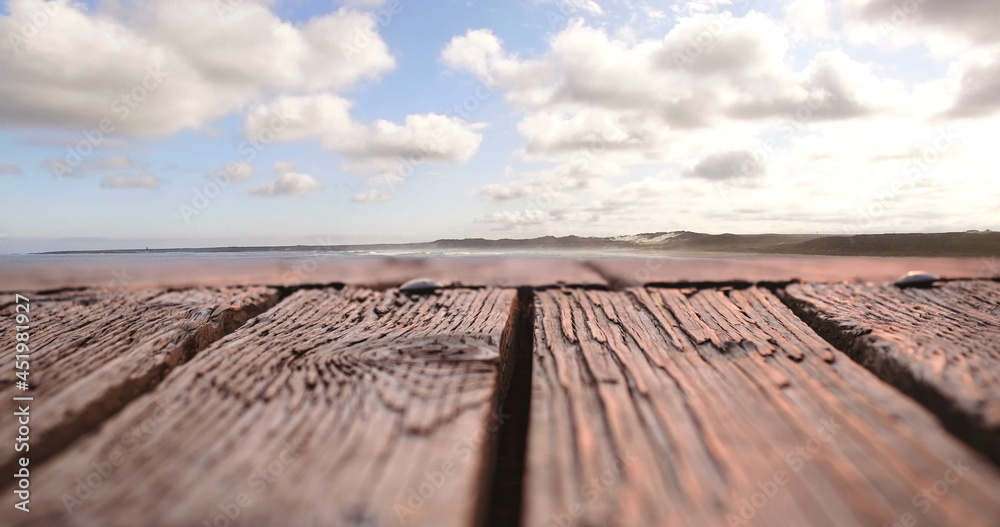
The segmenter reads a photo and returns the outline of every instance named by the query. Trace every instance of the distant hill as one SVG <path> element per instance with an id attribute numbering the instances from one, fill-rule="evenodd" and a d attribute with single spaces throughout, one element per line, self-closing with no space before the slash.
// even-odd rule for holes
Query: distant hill
<path id="1" fill-rule="evenodd" d="M 929 257 L 940 256 L 963 257 L 985 257 L 1000 256 L 1000 232 L 966 232 L 962 233 L 899 234 L 885 234 L 824 237 L 773 248 L 768 252 L 792 254 L 823 255 L 881 256 L 910 256 Z"/>
<path id="2" fill-rule="evenodd" d="M 735 234 L 708 234 L 685 231 L 669 231 L 610 237 L 548 236 L 529 239 L 445 239 L 421 243 L 397 244 L 298 246 L 232 247 L 157 249 L 128 249 L 109 251 L 59 251 L 44 254 L 104 253 L 108 254 L 193 252 L 198 253 L 322 251 L 334 252 L 359 251 L 456 250 L 460 251 L 535 250 L 635 250 L 647 253 L 728 253 L 849 256 L 980 257 L 1000 256 L 1000 232 L 985 232 L 851 235 L 847 236 L 776 234 L 739 235 Z"/>

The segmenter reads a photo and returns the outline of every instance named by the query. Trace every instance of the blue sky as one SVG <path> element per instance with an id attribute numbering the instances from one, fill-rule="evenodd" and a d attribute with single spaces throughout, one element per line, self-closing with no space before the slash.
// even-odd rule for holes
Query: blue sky
<path id="1" fill-rule="evenodd" d="M 964 0 L 947 4 L 909 0 L 686 1 L 586 0 L 308 2 L 299 0 L 123 1 L 10 0 L 0 13 L 0 146 L 0 252 L 146 246 L 400 242 L 459 237 L 528 237 L 551 234 L 610 235 L 686 229 L 710 232 L 897 232 L 996 228 L 1000 190 L 992 151 L 1000 109 L 1000 40 L 987 22 L 1000 15 L 996 2 Z"/>

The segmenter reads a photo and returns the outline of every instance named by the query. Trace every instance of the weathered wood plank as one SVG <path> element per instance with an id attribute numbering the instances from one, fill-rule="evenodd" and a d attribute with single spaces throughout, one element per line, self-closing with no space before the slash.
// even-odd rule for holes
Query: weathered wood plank
<path id="1" fill-rule="evenodd" d="M 824 342 L 767 290 L 751 288 L 742 290 L 631 289 L 625 292 L 568 290 L 537 293 L 533 387 L 527 455 L 525 520 L 527 525 L 855 526 L 890 525 L 934 525 L 995 526 L 1000 518 L 1000 475 L 994 466 L 945 432 L 927 411 Z"/>
<path id="2" fill-rule="evenodd" d="M 829 281 L 860 280 L 892 282 L 909 271 L 924 270 L 949 278 L 967 278 L 1000 277 L 1000 264 L 994 260 L 975 258 L 878 258 L 856 257 L 769 257 L 748 255 L 735 258 L 627 258 L 594 260 L 592 265 L 604 275 L 613 288 L 618 289 L 660 283 L 719 283 L 743 281 L 748 282 L 783 282 L 797 279 L 805 281 Z"/>
<path id="3" fill-rule="evenodd" d="M 200 257 L 194 260 L 142 259 L 114 256 L 73 260 L 31 259 L 26 257 L 5 262 L 0 269 L 0 291 L 23 291 L 76 287 L 138 287 L 227 286 L 251 284 L 289 286 L 309 284 L 343 284 L 380 289 L 395 287 L 411 279 L 428 278 L 450 285 L 509 287 L 529 286 L 538 287 L 561 284 L 580 285 L 606 285 L 604 278 L 595 270 L 574 259 L 462 258 L 384 258 L 338 259 L 328 254 L 305 254 L 300 256 L 247 258 Z"/>
<path id="4" fill-rule="evenodd" d="M 417 296 L 349 288 L 301 290 L 200 354 L 176 371 L 153 392 L 134 402 L 104 425 L 95 436 L 77 443 L 41 468 L 33 482 L 38 491 L 37 514 L 22 525 L 77 526 L 176 526 L 227 525 L 238 517 L 240 525 L 471 525 L 482 510 L 482 488 L 499 418 L 494 412 L 508 370 L 505 327 L 514 305 L 515 290 L 447 290 L 435 295 Z M 91 488 L 86 477 L 107 461 L 112 469 Z"/>
<path id="5" fill-rule="evenodd" d="M 132 400 L 150 389 L 175 367 L 211 343 L 276 303 L 279 295 L 278 290 L 261 287 L 220 289 L 204 288 L 181 290 L 150 289 L 146 290 L 97 289 L 30 295 L 29 383 L 32 388 L 27 392 L 16 389 L 14 373 L 0 377 L 0 399 L 10 401 L 13 396 L 32 395 L 30 456 L 36 464 L 97 425 Z M 12 471 L 18 454 L 12 449 L 0 449 L 0 472 Z M 0 414 L 0 430 L 16 430 L 18 420 L 11 411 Z M 0 308 L 4 321 L 14 312 L 13 297 L 8 297 Z M 14 367 L 12 351 L 7 368 Z"/>
<path id="6" fill-rule="evenodd" d="M 1000 464 L 1000 283 L 989 281 L 961 281 L 941 284 L 930 289 L 909 288 L 903 289 L 889 285 L 857 284 L 793 284 L 782 292 L 786 301 L 821 334 L 885 380 L 926 405 L 955 433 Z"/>

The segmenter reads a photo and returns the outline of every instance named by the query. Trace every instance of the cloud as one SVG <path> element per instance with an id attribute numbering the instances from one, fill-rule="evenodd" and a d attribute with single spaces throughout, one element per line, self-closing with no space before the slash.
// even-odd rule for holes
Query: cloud
<path id="1" fill-rule="evenodd" d="M 44 161 L 42 165 L 58 176 L 87 176 L 96 172 L 117 171 L 127 171 L 137 168 L 138 164 L 131 157 L 124 155 L 118 155 L 107 157 L 85 157 L 75 156 L 71 158 L 57 158 Z M 67 163 L 75 163 L 73 166 Z"/>
<path id="2" fill-rule="evenodd" d="M 561 197 L 564 192 L 589 188 L 596 180 L 622 175 L 622 169 L 619 165 L 598 159 L 579 158 L 549 169 L 522 174 L 519 181 L 505 184 L 488 184 L 481 189 L 480 194 L 483 198 L 494 201 L 508 201 L 522 199 L 528 199 L 547 204 Z"/>
<path id="3" fill-rule="evenodd" d="M 312 176 L 307 174 L 294 172 L 294 162 L 276 162 L 274 167 L 277 177 L 274 182 L 263 184 L 253 188 L 248 192 L 252 195 L 264 197 L 291 196 L 297 197 L 312 194 L 318 191 L 323 187 L 322 183 Z"/>
<path id="4" fill-rule="evenodd" d="M 152 0 L 148 2 L 108 3 L 96 9 L 63 0 L 10 0 L 8 15 L 0 16 L 0 34 L 21 36 L 26 23 L 40 12 L 50 13 L 31 38 L 4 39 L 0 44 L 0 100 L 0 125 L 12 127 L 96 129 L 104 119 L 118 135 L 166 135 L 188 128 L 200 128 L 262 96 L 286 90 L 344 90 L 393 68 L 396 64 L 380 36 L 374 15 L 344 8 L 297 24 L 281 20 L 265 0 L 247 0 L 236 3 L 208 2 L 200 0 Z"/>
<path id="5" fill-rule="evenodd" d="M 934 39 L 927 39 L 928 30 L 939 36 L 946 36 L 955 41 L 974 45 L 1000 42 L 1000 34 L 996 30 L 996 20 L 1000 19 L 1000 4 L 994 0 L 950 0 L 946 2 L 934 0 L 845 0 L 844 5 L 845 16 L 852 21 L 869 26 L 875 35 L 884 38 L 901 36 L 916 42 L 931 43 Z"/>
<path id="6" fill-rule="evenodd" d="M 255 106 L 248 112 L 244 122 L 245 134 L 249 137 L 260 137 L 264 134 L 273 134 L 274 139 L 281 141 L 296 141 L 310 139 L 318 139 L 329 150 L 355 148 L 364 138 L 366 131 L 364 126 L 354 121 L 350 113 L 352 103 L 342 97 L 328 93 L 305 96 L 283 96 L 275 99 L 268 103 Z"/>
<path id="7" fill-rule="evenodd" d="M 252 177 L 254 168 L 251 163 L 244 161 L 238 161 L 231 165 L 227 166 L 227 171 L 234 182 L 239 182 L 244 181 Z"/>
<path id="8" fill-rule="evenodd" d="M 962 118 L 974 117 L 985 118 L 995 116 L 1000 110 L 1000 49 L 989 61 L 964 66 L 958 85 L 958 89 L 951 107 L 945 115 L 949 117 Z"/>
<path id="9" fill-rule="evenodd" d="M 357 203 L 372 203 L 387 202 L 392 199 L 392 195 L 386 192 L 376 189 L 372 189 L 367 191 L 356 194 L 352 196 L 351 201 Z"/>
<path id="10" fill-rule="evenodd" d="M 504 211 L 482 215 L 474 220 L 477 223 L 482 223 L 497 224 L 504 228 L 512 228 L 520 226 L 537 225 L 543 224 L 548 220 L 549 216 L 546 212 L 536 209 L 529 209 L 525 210 Z"/>
<path id="11" fill-rule="evenodd" d="M 254 171 L 254 167 L 252 163 L 245 161 L 235 161 L 229 163 L 224 167 L 216 171 L 215 174 L 225 174 L 230 182 L 237 183 L 245 181 L 251 178 Z M 225 180 L 225 177 L 219 178 L 215 178 Z"/>
<path id="12" fill-rule="evenodd" d="M 108 189 L 157 189 L 162 185 L 162 180 L 155 176 L 148 174 L 128 175 L 130 174 L 113 174 L 101 178 L 101 187 Z"/>
<path id="13" fill-rule="evenodd" d="M 503 93 L 507 103 L 522 114 L 517 126 L 525 147 L 515 156 L 518 161 L 547 162 L 554 165 L 540 171 L 521 171 L 516 181 L 488 184 L 479 190 L 480 197 L 493 201 L 529 200 L 552 212 L 573 202 L 573 196 L 593 197 L 596 190 L 608 191 L 609 180 L 642 167 L 658 166 L 672 177 L 693 180 L 692 184 L 729 185 L 738 178 L 748 186 L 761 185 L 785 147 L 770 143 L 793 134 L 851 134 L 880 120 L 919 119 L 934 115 L 933 105 L 917 99 L 903 82 L 883 76 L 880 65 L 860 61 L 838 49 L 806 52 L 794 48 L 789 28 L 767 15 L 752 10 L 743 16 L 718 11 L 720 2 L 692 2 L 675 11 L 676 23 L 656 36 L 617 33 L 576 20 L 551 36 L 545 51 L 527 58 L 507 50 L 503 42 L 488 29 L 472 30 L 453 38 L 441 51 L 441 61 L 450 68 L 468 72 Z M 591 177 L 569 177 L 569 170 L 591 165 Z M 757 150 L 768 150 L 755 170 L 744 172 L 758 157 Z"/>
<path id="14" fill-rule="evenodd" d="M 345 171 L 369 175 L 395 174 L 402 176 L 415 165 L 426 163 L 456 163 L 468 161 L 476 152 L 482 140 L 482 134 L 476 132 L 476 126 L 455 117 L 436 114 L 408 115 L 402 124 L 380 119 L 366 125 L 354 120 L 350 114 L 351 102 L 329 93 L 303 96 L 283 97 L 256 107 L 248 113 L 244 127 L 247 136 L 254 137 L 269 131 L 277 141 L 318 140 L 326 149 L 343 155 L 342 167 Z M 275 121 L 277 115 L 281 122 Z"/>
<path id="15" fill-rule="evenodd" d="M 132 159 L 127 156 L 121 155 L 116 156 L 99 158 L 88 157 L 81 162 L 80 167 L 85 170 L 126 170 L 134 168 L 136 164 Z"/>
<path id="16" fill-rule="evenodd" d="M 828 0 L 790 0 L 785 7 L 785 19 L 794 32 L 805 37 L 817 36 L 821 37 L 829 34 L 831 21 L 834 10 Z"/>
<path id="17" fill-rule="evenodd" d="M 559 8 L 565 13 L 571 13 L 577 11 L 583 12 L 594 15 L 601 15 L 606 14 L 604 10 L 595 0 L 547 0 L 548 3 L 555 3 L 559 4 Z"/>
<path id="18" fill-rule="evenodd" d="M 764 168 L 751 152 L 745 151 L 733 151 L 713 154 L 703 159 L 684 175 L 686 176 L 715 181 L 731 180 L 738 178 L 755 178 L 762 177 L 764 173 Z"/>
<path id="19" fill-rule="evenodd" d="M 475 132 L 474 127 L 458 118 L 435 114 L 408 115 L 402 125 L 381 119 L 369 126 L 364 141 L 351 145 L 342 151 L 347 157 L 352 166 L 362 167 L 368 162 L 374 162 L 375 172 L 380 170 L 379 163 L 389 160 L 402 164 L 443 163 L 458 163 L 468 161 L 476 152 L 482 140 L 482 134 Z"/>
<path id="20" fill-rule="evenodd" d="M 675 15 L 682 16 L 691 16 L 701 14 L 718 12 L 719 10 L 732 4 L 734 0 L 680 0 L 671 4 L 671 9 Z M 745 0 L 736 0 L 741 2 Z"/>
<path id="21" fill-rule="evenodd" d="M 0 175 L 23 175 L 23 170 L 18 166 L 14 164 L 8 163 L 0 163 Z"/>
<path id="22" fill-rule="evenodd" d="M 823 51 L 814 56 L 801 71 L 792 69 L 786 30 L 765 15 L 752 12 L 739 19 L 728 13 L 699 15 L 681 19 L 661 40 L 650 39 L 632 42 L 611 38 L 605 31 L 576 22 L 552 37 L 547 54 L 537 59 L 523 59 L 504 51 L 502 42 L 488 30 L 474 30 L 453 39 L 442 51 L 442 59 L 450 68 L 466 70 L 503 90 L 508 101 L 516 107 L 545 114 L 606 111 L 618 114 L 617 119 L 638 122 L 651 116 L 658 117 L 657 127 L 677 129 L 717 126 L 728 121 L 776 119 L 790 114 L 810 103 L 815 120 L 846 119 L 891 113 L 906 95 L 901 83 L 877 78 L 870 66 L 853 60 L 841 51 Z M 521 130 L 532 128 L 529 115 Z M 580 123 L 593 129 L 593 123 Z"/>

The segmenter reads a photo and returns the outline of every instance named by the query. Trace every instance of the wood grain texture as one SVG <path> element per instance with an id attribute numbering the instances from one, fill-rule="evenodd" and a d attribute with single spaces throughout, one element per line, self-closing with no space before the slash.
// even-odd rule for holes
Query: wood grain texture
<path id="1" fill-rule="evenodd" d="M 831 526 L 933 525 L 994 526 L 1000 522 L 1000 475 L 994 466 L 947 433 L 927 411 L 824 342 L 767 290 L 753 288 L 737 290 L 630 289 L 624 292 L 551 290 L 537 293 L 532 402 L 528 440 L 524 519 L 526 525 L 593 526 Z"/>
<path id="2" fill-rule="evenodd" d="M 278 290 L 262 287 L 220 289 L 206 288 L 174 290 L 158 289 L 143 290 L 97 289 L 30 295 L 30 392 L 22 392 L 15 387 L 13 352 L 0 380 L 0 398 L 9 402 L 14 395 L 29 395 L 35 398 L 31 405 L 31 458 L 36 464 L 94 427 L 138 396 L 148 391 L 175 367 L 211 343 L 276 303 L 279 295 Z M 0 454 L 0 472 L 12 471 L 17 454 L 13 449 L 1 449 Z M 16 430 L 16 418 L 11 411 L 0 414 L 0 430 Z M 2 318 L 9 321 L 14 309 L 11 295 L 0 308 Z"/>
<path id="3" fill-rule="evenodd" d="M 479 513 L 493 435 L 502 419 L 493 412 L 508 374 L 505 326 L 514 306 L 515 290 L 447 290 L 435 295 L 417 296 L 349 288 L 301 290 L 196 356 L 148 394 L 105 423 L 96 435 L 76 444 L 41 468 L 32 484 L 38 489 L 37 514 L 17 525 L 78 526 L 132 526 L 273 525 L 277 526 L 472 525 Z M 108 461 L 114 467 L 105 477 L 88 476 Z M 99 484 L 76 491 L 90 477 Z"/>
<path id="4" fill-rule="evenodd" d="M 994 259 L 966 258 L 890 258 L 846 257 L 781 257 L 744 255 L 736 258 L 702 257 L 669 259 L 663 258 L 626 258 L 593 260 L 593 265 L 606 278 L 613 288 L 620 289 L 650 284 L 677 283 L 776 282 L 786 282 L 796 279 L 804 281 L 831 281 L 860 280 L 892 282 L 909 271 L 922 270 L 948 278 L 969 278 L 1000 277 L 1000 263 Z"/>
<path id="5" fill-rule="evenodd" d="M 925 404 L 955 433 L 1000 464 L 1000 283 L 989 281 L 960 281 L 944 283 L 929 289 L 910 288 L 904 289 L 889 285 L 857 284 L 793 284 L 782 292 L 786 301 L 821 334 L 885 380 Z"/>

